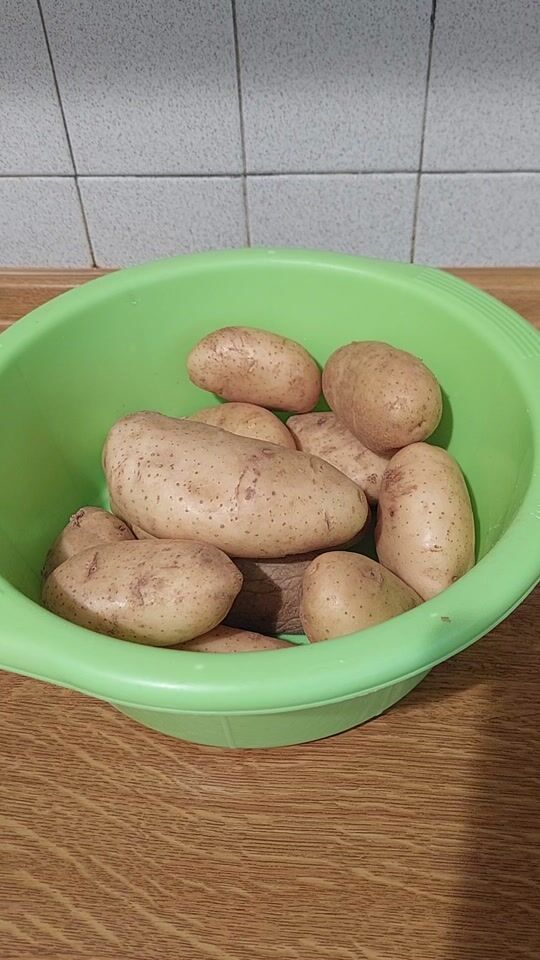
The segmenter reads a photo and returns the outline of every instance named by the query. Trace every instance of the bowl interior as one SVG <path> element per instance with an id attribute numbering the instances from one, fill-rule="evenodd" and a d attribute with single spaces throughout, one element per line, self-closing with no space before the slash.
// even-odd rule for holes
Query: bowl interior
<path id="1" fill-rule="evenodd" d="M 56 303 L 57 315 L 39 317 L 17 354 L 0 376 L 2 470 L 0 480 L 1 574 L 29 596 L 39 595 L 39 573 L 48 544 L 74 510 L 83 504 L 107 504 L 99 455 L 108 428 L 120 416 L 139 409 L 155 409 L 174 416 L 190 413 L 214 400 L 189 382 L 185 368 L 186 354 L 202 335 L 223 325 L 242 324 L 259 326 L 300 340 L 321 364 L 337 346 L 355 339 L 382 339 L 420 356 L 438 377 L 445 395 L 444 419 L 431 441 L 446 447 L 458 460 L 465 473 L 473 500 L 477 525 L 479 558 L 485 555 L 508 527 L 530 479 L 532 456 L 531 426 L 519 383 L 498 342 L 481 326 L 472 326 L 450 298 L 446 304 L 431 297 L 429 288 L 414 282 L 414 273 L 403 269 L 388 273 L 369 262 L 353 261 L 357 269 L 338 269 L 334 263 L 271 259 L 259 260 L 195 259 L 190 269 L 134 273 L 132 285 L 115 285 L 113 276 Z"/>

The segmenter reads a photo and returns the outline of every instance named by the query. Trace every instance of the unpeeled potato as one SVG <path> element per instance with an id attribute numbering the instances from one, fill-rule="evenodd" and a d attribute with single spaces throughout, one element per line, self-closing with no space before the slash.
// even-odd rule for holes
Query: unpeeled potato
<path id="1" fill-rule="evenodd" d="M 381 562 L 404 580 L 426 600 L 438 594 L 466 573 L 475 563 L 475 535 L 473 514 L 470 499 L 462 473 L 456 461 L 442 448 L 419 442 L 400 450 L 391 460 L 382 481 L 375 537 L 377 553 Z"/>
<path id="2" fill-rule="evenodd" d="M 265 636 L 257 632 L 242 630 L 232 627 L 221 625 L 199 637 L 181 645 L 178 649 L 185 651 L 212 653 L 231 653 L 254 652 L 287 648 L 292 649 L 295 645 L 273 637 Z"/>
<path id="3" fill-rule="evenodd" d="M 265 559 L 259 560 L 236 558 L 235 563 L 243 575 L 243 583 L 227 617 L 227 622 L 236 627 L 266 633 L 302 634 L 303 629 L 300 617 L 300 608 L 303 577 L 311 562 L 317 554 L 311 553 L 277 559 Z"/>
<path id="4" fill-rule="evenodd" d="M 373 341 L 360 341 L 341 347 L 332 354 L 324 367 L 322 381 L 324 395 L 331 409 L 368 449 L 381 454 L 387 454 L 406 445 L 427 439 L 437 426 L 442 416 L 442 399 L 440 387 L 432 372 L 414 355 L 385 343 Z"/>
<path id="5" fill-rule="evenodd" d="M 230 433 L 207 424 L 144 412 L 131 415 L 117 422 L 110 431 L 105 445 L 104 462 L 111 500 L 120 517 L 154 537 L 198 540 L 215 545 L 233 557 L 274 558 L 342 545 L 360 534 L 365 526 L 369 510 L 363 491 L 330 464 L 306 454 Z"/>
<path id="6" fill-rule="evenodd" d="M 351 634 L 390 619 L 413 608 L 422 602 L 419 595 L 391 572 L 378 563 L 362 555 L 340 551 L 331 551 L 317 557 L 308 568 L 304 577 L 301 610 L 301 616 L 305 634 L 312 643 Z"/>
<path id="7" fill-rule="evenodd" d="M 43 569 L 44 579 L 58 566 L 66 560 L 90 547 L 103 543 L 112 542 L 117 542 L 134 539 L 134 535 L 127 525 L 116 516 L 103 509 L 92 506 L 87 506 L 81 508 L 71 516 L 67 524 L 55 540 L 47 555 Z"/>
<path id="8" fill-rule="evenodd" d="M 309 413 L 290 417 L 287 421 L 287 426 L 294 439 L 299 450 L 317 456 L 333 465 L 363 489 L 370 504 L 376 503 L 383 474 L 388 464 L 389 457 L 378 454 L 370 450 L 332 412 L 322 413 Z"/>
<path id="9" fill-rule="evenodd" d="M 242 583 L 242 575 L 229 558 L 215 547 L 191 541 L 132 541 L 120 543 L 98 545 L 66 560 L 49 575 L 43 587 L 43 603 L 50 611 L 76 624 L 109 636 L 155 646 L 169 646 L 192 639 L 212 629 L 224 619 Z"/>
<path id="10" fill-rule="evenodd" d="M 207 335 L 194 347 L 187 359 L 188 374 L 193 383 L 229 401 L 245 402 L 269 408 L 301 413 L 311 410 L 319 399 L 321 388 L 321 378 L 318 366 L 303 346 L 286 337 L 255 328 L 238 326 L 221 328 Z"/>
<path id="11" fill-rule="evenodd" d="M 241 436 L 250 437 L 292 449 L 296 449 L 295 442 L 289 431 L 279 418 L 265 408 L 249 403 L 231 402 L 205 408 L 191 415 L 189 419 L 209 424 Z"/>

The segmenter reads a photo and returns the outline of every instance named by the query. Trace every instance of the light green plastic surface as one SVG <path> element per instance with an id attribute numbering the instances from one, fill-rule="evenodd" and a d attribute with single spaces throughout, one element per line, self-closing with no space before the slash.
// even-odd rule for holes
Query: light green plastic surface
<path id="1" fill-rule="evenodd" d="M 77 689 L 109 701 L 136 720 L 175 736 L 225 746 L 270 746 L 320 738 L 374 717 L 408 692 L 434 665 L 463 649 L 505 617 L 533 587 L 540 575 L 540 337 L 508 308 L 448 275 L 425 268 L 316 252 L 277 250 L 243 250 L 176 258 L 115 273 L 76 289 L 34 311 L 0 338 L 0 667 Z M 209 402 L 208 395 L 188 383 L 184 358 L 196 341 L 210 330 L 232 324 L 260 326 L 300 340 L 322 364 L 335 347 L 354 339 L 381 339 L 419 355 L 438 377 L 445 395 L 445 414 L 433 441 L 447 447 L 464 468 L 478 520 L 478 566 L 443 594 L 397 619 L 340 640 L 259 654 L 205 655 L 145 647 L 99 636 L 55 617 L 38 605 L 40 568 L 48 545 L 71 513 L 83 504 L 107 503 L 99 457 L 106 432 L 117 417 L 139 409 L 156 409 L 170 415 L 188 414 Z"/>

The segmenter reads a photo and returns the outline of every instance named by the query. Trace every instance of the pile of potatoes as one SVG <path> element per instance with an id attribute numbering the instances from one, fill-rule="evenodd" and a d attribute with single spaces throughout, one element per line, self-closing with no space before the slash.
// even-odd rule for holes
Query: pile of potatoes
<path id="1" fill-rule="evenodd" d="M 292 647 L 276 634 L 304 634 L 311 643 L 357 632 L 405 612 L 441 592 L 469 570 L 474 562 L 474 524 L 470 500 L 460 468 L 446 451 L 425 442 L 438 425 L 442 412 L 441 390 L 434 376 L 418 358 L 385 343 L 361 340 L 338 348 L 321 371 L 300 343 L 253 327 L 222 328 L 203 338 L 188 355 L 187 368 L 191 381 L 227 402 L 178 419 L 147 411 L 129 415 L 112 425 L 104 446 L 103 462 L 112 512 L 85 506 L 74 515 L 48 552 L 44 567 L 43 604 L 54 613 L 91 630 L 128 641 L 202 652 L 240 652 Z M 374 513 L 377 563 L 361 553 L 361 543 Z M 312 412 L 323 392 L 330 412 Z M 285 424 L 272 410 L 290 414 Z"/>

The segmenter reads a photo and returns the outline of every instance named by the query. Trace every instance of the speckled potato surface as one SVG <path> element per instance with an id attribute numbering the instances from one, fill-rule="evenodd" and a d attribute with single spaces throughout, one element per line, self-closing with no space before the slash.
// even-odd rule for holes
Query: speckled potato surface
<path id="1" fill-rule="evenodd" d="M 101 543 L 116 542 L 134 539 L 134 534 L 124 522 L 110 512 L 94 506 L 84 506 L 74 513 L 56 539 L 48 552 L 43 569 L 44 579 L 58 566 L 66 560 L 90 547 Z"/>
<path id="2" fill-rule="evenodd" d="M 321 388 L 321 378 L 318 366 L 303 346 L 288 338 L 256 328 L 238 326 L 221 328 L 207 335 L 191 351 L 187 360 L 188 375 L 194 384 L 227 400 L 251 403 L 268 408 L 300 413 L 313 409 L 319 399 Z"/>
<path id="3" fill-rule="evenodd" d="M 311 553 L 277 559 L 257 560 L 236 558 L 235 562 L 244 577 L 242 587 L 236 598 L 227 617 L 227 622 L 236 627 L 268 633 L 302 634 L 303 629 L 300 617 L 300 608 L 303 576 L 316 554 Z"/>
<path id="4" fill-rule="evenodd" d="M 436 429 L 442 414 L 442 397 L 438 382 L 429 369 L 416 357 L 405 351 L 397 349 L 385 343 L 373 341 L 360 341 L 338 348 L 324 366 L 322 381 L 324 395 L 331 409 L 365 446 L 377 453 L 388 453 L 409 444 L 425 440 Z"/>
<path id="5" fill-rule="evenodd" d="M 72 557 L 54 570 L 46 580 L 43 589 L 43 604 L 52 612 L 83 627 L 117 638 L 158 646 L 168 646 L 189 640 L 210 630 L 223 620 L 241 586 L 242 575 L 229 558 L 215 547 L 191 541 L 140 541 L 134 540 L 121 543 L 98 545 Z"/>
<path id="6" fill-rule="evenodd" d="M 311 643 L 351 634 L 390 619 L 417 606 L 422 600 L 413 590 L 380 564 L 362 555 L 339 551 L 331 551 L 316 558 L 309 566 L 304 576 L 301 614 L 304 630 Z"/>
<path id="7" fill-rule="evenodd" d="M 207 633 L 182 645 L 178 649 L 186 651 L 212 653 L 231 653 L 254 652 L 287 648 L 292 649 L 294 645 L 290 643 L 252 631 L 248 631 L 222 625 L 219 625 Z"/>
<path id="8" fill-rule="evenodd" d="M 368 449 L 333 412 L 324 412 L 292 416 L 288 419 L 287 426 L 294 439 L 299 450 L 317 456 L 333 465 L 363 489 L 370 504 L 377 503 L 382 476 L 388 464 L 389 457 L 378 454 Z"/>
<path id="9" fill-rule="evenodd" d="M 417 443 L 400 450 L 391 460 L 382 480 L 375 538 L 378 557 L 383 564 L 403 579 L 425 599 L 435 596 L 465 574 L 474 564 L 475 537 L 473 513 L 467 488 L 458 464 L 444 449 L 424 443 Z"/>
<path id="10" fill-rule="evenodd" d="M 185 419 L 179 420 L 153 413 L 144 412 L 131 415 L 117 422 L 109 433 L 104 450 L 104 464 L 111 500 L 122 519 L 156 537 L 198 540 L 215 545 L 232 557 L 273 558 L 335 547 L 350 541 L 363 530 L 369 512 L 364 492 L 328 463 L 306 454 L 230 433 L 210 425 Z"/>
<path id="11" fill-rule="evenodd" d="M 202 409 L 191 415 L 189 419 L 209 424 L 241 436 L 249 437 L 276 444 L 291 449 L 296 449 L 295 441 L 287 428 L 280 419 L 268 410 L 255 404 L 230 402 Z"/>

